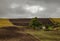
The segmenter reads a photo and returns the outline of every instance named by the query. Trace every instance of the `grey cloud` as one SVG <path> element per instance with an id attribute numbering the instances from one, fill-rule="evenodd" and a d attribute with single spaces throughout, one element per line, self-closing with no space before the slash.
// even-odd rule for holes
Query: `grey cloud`
<path id="1" fill-rule="evenodd" d="M 38 16 L 37 17 L 43 18 L 56 17 L 60 17 L 60 12 L 58 12 L 56 13 L 57 8 L 60 8 L 60 0 L 0 0 L 0 17 L 13 18 L 26 18 Z M 27 5 L 26 4 L 34 6 L 32 5 L 39 5 L 46 8 L 46 10 L 41 12 L 39 12 L 35 14 L 33 14 L 24 10 L 23 7 L 23 5 Z M 13 3 L 16 3 L 20 5 L 22 6 L 14 9 L 8 7 Z"/>

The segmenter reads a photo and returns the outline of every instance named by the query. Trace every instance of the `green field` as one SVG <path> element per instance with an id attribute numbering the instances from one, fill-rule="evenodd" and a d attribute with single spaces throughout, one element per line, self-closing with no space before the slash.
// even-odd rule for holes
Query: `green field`
<path id="1" fill-rule="evenodd" d="M 41 40 L 39 41 L 60 41 L 60 31 L 46 31 L 40 30 L 42 31 L 30 30 L 26 30 L 25 32 L 35 36 L 37 38 Z"/>
<path id="2" fill-rule="evenodd" d="M 58 27 L 59 30 L 47 31 L 43 30 L 39 30 L 27 29 L 25 27 L 22 26 L 21 28 L 24 28 L 26 29 L 23 29 L 23 32 L 22 30 L 19 32 L 31 34 L 32 35 L 41 41 L 60 41 L 60 27 Z M 20 27 L 18 28 L 20 29 Z"/>

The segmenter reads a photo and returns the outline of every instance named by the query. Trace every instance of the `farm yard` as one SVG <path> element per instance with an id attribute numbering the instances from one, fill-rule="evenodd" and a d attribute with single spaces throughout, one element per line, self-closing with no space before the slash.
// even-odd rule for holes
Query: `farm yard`
<path id="1" fill-rule="evenodd" d="M 43 30 L 35 30 L 30 28 L 26 26 L 18 26 L 20 25 L 17 26 L 12 23 L 13 22 L 8 19 L 0 19 L 0 41 L 60 41 L 60 27 L 55 27 L 57 28 L 56 29 L 58 28 L 58 30 L 53 29 L 55 30 L 50 31 L 46 31 L 42 29 Z M 59 20 L 60 20 L 60 19 L 53 19 L 55 22 L 60 22 Z M 24 21 L 25 21 L 25 20 L 24 19 Z M 4 22 L 3 23 L 3 21 L 4 21 Z M 16 20 L 16 22 L 17 22 L 17 21 Z M 53 21 L 52 20 L 52 22 L 53 22 Z M 18 24 L 19 24 L 19 23 L 18 22 Z M 16 31 L 16 29 L 17 29 L 17 30 Z"/>

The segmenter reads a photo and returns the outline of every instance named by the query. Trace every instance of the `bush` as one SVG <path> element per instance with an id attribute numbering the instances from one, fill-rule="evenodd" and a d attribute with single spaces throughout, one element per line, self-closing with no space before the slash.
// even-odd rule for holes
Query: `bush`
<path id="1" fill-rule="evenodd" d="M 37 17 L 34 18 L 33 17 L 29 24 L 29 26 L 33 28 L 33 29 L 40 28 L 41 28 L 42 24 L 39 22 Z"/>
<path id="2" fill-rule="evenodd" d="M 49 25 L 48 25 L 46 29 L 48 31 L 49 31 L 53 30 L 53 26 Z"/>

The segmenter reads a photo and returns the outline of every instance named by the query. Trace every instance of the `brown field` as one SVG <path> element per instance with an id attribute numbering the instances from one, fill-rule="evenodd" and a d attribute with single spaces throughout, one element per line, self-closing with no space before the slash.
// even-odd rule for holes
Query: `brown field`
<path id="1" fill-rule="evenodd" d="M 18 30 L 18 28 L 10 26 L 11 27 L 4 27 L 0 28 L 0 41 L 41 41 L 39 39 L 28 33 L 24 33 L 26 32 L 22 33 L 23 31 L 22 30 Z M 20 29 L 22 29 L 21 27 Z M 23 27 L 23 29 L 24 29 L 24 28 Z M 16 29 L 17 29 L 17 30 L 16 31 Z M 21 33 L 21 31 L 22 31 L 22 32 Z"/>
<path id="2" fill-rule="evenodd" d="M 11 27 L 3 27 L 3 28 L 0 28 L 0 41 L 60 41 L 60 30 L 57 31 L 57 30 L 56 31 L 33 30 L 33 29 L 27 29 L 26 27 L 23 27 L 23 26 L 22 27 L 18 27 L 15 29 L 15 27 L 14 28 L 11 28 Z M 17 28 L 19 28 L 17 29 Z M 17 30 L 16 29 L 17 29 Z M 19 30 L 18 30 L 19 29 Z"/>

